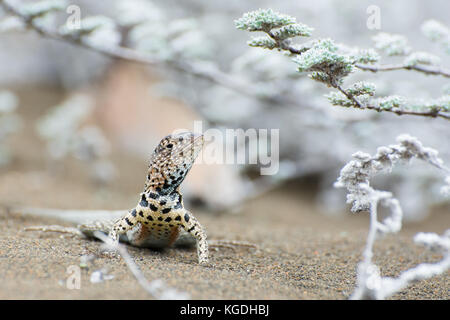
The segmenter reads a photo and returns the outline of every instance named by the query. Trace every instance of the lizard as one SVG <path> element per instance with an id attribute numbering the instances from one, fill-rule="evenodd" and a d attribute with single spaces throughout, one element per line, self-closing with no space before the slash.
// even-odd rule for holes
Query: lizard
<path id="1" fill-rule="evenodd" d="M 129 211 L 125 216 L 116 221 L 109 232 L 109 238 L 118 243 L 120 235 L 126 233 L 131 244 L 139 246 L 153 242 L 155 246 L 171 246 L 179 237 L 181 228 L 196 240 L 198 259 L 200 264 L 208 263 L 208 245 L 206 231 L 194 216 L 184 206 L 180 186 L 189 171 L 202 148 L 204 141 L 202 134 L 185 133 L 169 135 L 163 138 L 157 146 L 151 156 L 144 189 L 140 196 L 137 206 Z"/>
<path id="2" fill-rule="evenodd" d="M 206 231 L 190 211 L 185 208 L 180 190 L 180 186 L 189 171 L 202 148 L 204 142 L 203 135 L 187 132 L 183 133 L 168 135 L 161 140 L 151 155 L 144 189 L 135 208 L 130 210 L 113 224 L 108 235 L 114 242 L 118 242 L 120 235 L 126 234 L 129 242 L 136 246 L 144 246 L 164 247 L 173 245 L 179 238 L 179 242 L 189 242 L 189 236 L 185 235 L 180 238 L 180 229 L 184 230 L 190 237 L 196 239 L 198 259 L 200 264 L 206 264 L 208 260 L 208 245 Z M 87 231 L 90 229 L 89 225 L 79 227 Z"/>
<path id="3" fill-rule="evenodd" d="M 120 241 L 137 247 L 162 248 L 173 246 L 180 246 L 187 247 L 197 245 L 198 264 L 207 264 L 209 259 L 208 244 L 215 248 L 221 247 L 230 248 L 237 246 L 256 248 L 253 244 L 244 241 L 228 240 L 207 240 L 206 231 L 190 211 L 185 208 L 180 186 L 194 163 L 203 146 L 204 140 L 203 135 L 187 132 L 169 135 L 161 140 L 154 150 L 150 158 L 143 192 L 140 193 L 137 205 L 129 210 L 65 210 L 18 207 L 6 208 L 9 212 L 13 211 L 22 214 L 54 218 L 77 224 L 76 228 L 55 225 L 49 226 L 34 226 L 25 228 L 26 231 L 45 231 L 67 233 L 88 238 L 96 238 L 95 232 L 99 231 L 108 235 L 110 239 L 116 243 Z"/>
<path id="4" fill-rule="evenodd" d="M 137 205 L 128 211 L 108 211 L 104 210 L 88 211 L 69 210 L 61 217 L 61 210 L 25 208 L 15 209 L 25 214 L 54 217 L 67 221 L 78 223 L 77 228 L 67 228 L 58 226 L 36 227 L 30 227 L 25 230 L 55 231 L 74 234 L 91 238 L 95 237 L 95 232 L 99 231 L 107 234 L 114 243 L 121 241 L 139 247 L 162 248 L 173 246 L 190 246 L 197 244 L 198 264 L 207 264 L 209 252 L 206 231 L 192 213 L 185 208 L 180 186 L 193 165 L 196 158 L 203 147 L 204 139 L 203 135 L 189 132 L 184 132 L 177 134 L 171 134 L 162 139 L 151 154 L 143 192 L 140 193 Z"/>

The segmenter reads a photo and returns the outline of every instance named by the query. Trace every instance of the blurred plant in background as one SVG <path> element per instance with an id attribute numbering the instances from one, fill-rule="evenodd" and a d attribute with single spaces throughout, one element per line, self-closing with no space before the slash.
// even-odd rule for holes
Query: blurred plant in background
<path id="1" fill-rule="evenodd" d="M 107 72 L 116 61 L 106 58 L 110 57 L 143 63 L 151 74 L 159 74 L 164 79 L 151 90 L 180 99 L 202 116 L 210 128 L 280 128 L 280 172 L 254 181 L 253 188 L 236 188 L 236 201 L 241 202 L 248 197 L 278 186 L 288 180 L 314 175 L 319 182 L 318 202 L 328 213 L 341 212 L 343 195 L 331 187 L 339 169 L 356 150 L 368 150 L 391 140 L 400 133 L 411 132 L 425 144 L 438 148 L 444 160 L 450 156 L 450 136 L 449 123 L 444 119 L 423 119 L 419 117 L 394 115 L 400 110 L 424 110 L 433 114 L 446 112 L 449 101 L 448 77 L 427 77 L 420 69 L 428 74 L 437 68 L 436 64 L 448 65 L 449 58 L 441 53 L 448 53 L 449 29 L 437 20 L 444 19 L 449 4 L 444 1 L 433 7 L 419 1 L 400 1 L 386 9 L 388 1 L 380 1 L 383 32 L 366 28 L 366 8 L 372 2 L 356 1 L 338 1 L 306 2 L 278 1 L 276 5 L 270 1 L 248 1 L 208 2 L 193 0 L 181 2 L 133 0 L 100 2 L 74 1 L 81 9 L 80 29 L 68 28 L 67 1 L 40 1 L 26 10 L 20 7 L 27 1 L 0 0 L 0 4 L 13 6 L 22 19 L 8 13 L 1 18 L 0 29 L 23 29 L 27 27 L 38 31 L 43 36 L 61 41 L 51 43 L 30 35 L 22 35 L 30 42 L 20 43 L 7 33 L 2 41 L 9 48 L 0 52 L 0 60 L 12 61 L 14 55 L 20 52 L 24 61 L 30 61 L 10 72 L 7 65 L 0 66 L 0 82 L 16 83 L 24 80 L 42 82 L 56 80 L 68 91 L 91 85 Z M 441 182 L 439 174 L 430 169 L 396 169 L 392 175 L 379 177 L 375 182 L 383 188 L 392 190 L 403 204 L 406 219 L 422 219 L 431 206 L 447 200 L 435 192 Z M 257 38 L 251 41 L 252 46 L 282 49 L 286 54 L 245 47 L 245 33 L 234 30 L 233 21 L 247 11 L 264 6 L 291 14 L 282 18 L 274 37 Z M 358 63 L 370 72 L 382 55 L 393 59 L 390 68 L 401 70 L 384 78 L 376 73 L 353 72 Z M 314 32 L 334 39 L 313 40 L 297 46 L 291 42 L 292 36 L 309 36 Z M 329 59 L 340 60 L 338 78 L 327 79 L 323 68 L 331 67 Z M 328 91 L 321 82 L 344 89 L 351 97 L 340 90 L 327 94 L 333 104 L 349 108 L 332 108 L 323 96 Z M 260 170 L 254 166 L 236 167 L 246 187 L 247 176 Z M 297 72 L 290 56 L 297 51 L 306 53 L 294 59 L 298 68 L 320 82 L 312 82 L 304 73 Z M 354 110 L 355 105 L 360 109 L 352 97 L 357 97 L 358 102 L 381 112 Z M 422 13 L 420 17 L 404 15 L 405 9 Z M 25 54 L 31 46 L 38 48 L 32 57 Z M 75 46 L 67 46 L 64 41 L 96 51 L 82 50 Z M 345 88 L 340 81 L 344 78 L 353 84 Z M 304 24 L 295 23 L 290 16 L 298 16 Z M 402 34 L 390 34 L 396 27 Z M 402 76 L 411 69 L 419 72 Z M 46 63 L 31 63 L 37 59 Z M 412 47 L 427 48 L 416 51 Z M 230 200 L 230 208 L 237 204 Z M 315 25 L 314 31 L 307 24 Z M 418 36 L 420 30 L 425 36 Z"/>
<path id="2" fill-rule="evenodd" d="M 98 182 L 103 183 L 109 182 L 114 178 L 115 172 L 114 166 L 107 158 L 110 152 L 110 143 L 103 134 L 100 128 L 94 125 L 86 125 L 86 122 L 92 113 L 93 103 L 89 96 L 78 94 L 70 97 L 61 104 L 53 108 L 37 122 L 37 131 L 42 138 L 46 140 L 47 149 L 52 159 L 56 160 L 60 160 L 67 156 L 71 155 L 80 160 L 85 161 L 91 165 L 90 175 Z"/>
<path id="3" fill-rule="evenodd" d="M 9 91 L 3 90 L 0 93 L 0 166 L 7 165 L 11 160 L 12 155 L 9 148 L 7 144 L 8 137 L 12 134 L 20 130 L 21 124 L 21 119 L 15 112 L 18 105 L 18 100 L 16 96 Z"/>

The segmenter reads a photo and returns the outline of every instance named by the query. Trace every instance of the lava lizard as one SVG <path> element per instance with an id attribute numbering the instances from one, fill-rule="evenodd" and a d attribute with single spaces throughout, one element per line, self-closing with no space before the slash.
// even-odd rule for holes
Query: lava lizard
<path id="1" fill-rule="evenodd" d="M 95 230 L 107 233 L 114 242 L 126 242 L 139 247 L 162 248 L 172 246 L 190 246 L 196 244 L 199 264 L 208 264 L 208 244 L 205 230 L 194 216 L 184 206 L 182 195 L 179 189 L 182 183 L 202 148 L 204 142 L 203 135 L 186 132 L 165 136 L 157 146 L 151 156 L 143 192 L 140 195 L 138 205 L 127 212 L 121 211 L 108 211 L 104 210 L 92 211 L 67 210 L 63 216 L 60 210 L 29 208 L 15 209 L 19 212 L 32 215 L 53 217 L 72 222 L 78 223 L 77 228 L 67 228 L 59 226 L 37 227 L 30 227 L 25 230 L 53 231 L 71 233 L 88 237 L 94 237 Z"/>

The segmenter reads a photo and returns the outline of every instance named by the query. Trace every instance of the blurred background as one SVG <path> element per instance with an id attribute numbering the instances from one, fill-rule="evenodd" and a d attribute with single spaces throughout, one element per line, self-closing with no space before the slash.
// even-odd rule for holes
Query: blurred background
<path id="1" fill-rule="evenodd" d="M 191 206 L 203 206 L 207 212 L 241 213 L 240 207 L 249 199 L 262 196 L 269 202 L 272 190 L 288 190 L 291 201 L 305 194 L 319 214 L 340 215 L 348 211 L 343 190 L 334 189 L 333 185 L 343 165 L 359 150 L 373 154 L 378 146 L 393 144 L 398 134 L 407 133 L 418 138 L 426 146 L 436 148 L 446 163 L 450 163 L 450 126 L 448 121 L 344 109 L 332 106 L 323 95 L 331 90 L 296 72 L 295 63 L 281 53 L 247 47 L 250 34 L 235 29 L 234 21 L 246 12 L 260 8 L 269 8 L 296 17 L 298 21 L 315 28 L 313 38 L 325 37 L 350 46 L 373 48 L 372 37 L 381 31 L 405 35 L 414 50 L 431 52 L 441 57 L 441 65 L 450 66 L 449 54 L 439 44 L 431 42 L 420 32 L 423 21 L 435 19 L 449 26 L 450 3 L 446 1 L 367 1 L 355 0 L 275 1 L 125 0 L 70 1 L 80 8 L 81 18 L 101 15 L 109 18 L 91 39 L 100 45 L 114 43 L 146 53 L 156 61 L 153 65 L 145 65 L 111 58 L 75 44 L 49 39 L 31 30 L 24 30 L 19 23 L 0 10 L 0 94 L 0 201 L 4 204 L 19 204 L 45 207 L 121 209 L 134 206 L 144 183 L 148 157 L 161 138 L 178 128 L 193 129 L 194 120 L 203 120 L 203 128 L 280 129 L 280 154 L 278 175 L 259 177 L 259 165 L 195 165 L 182 187 Z M 407 221 L 421 221 L 437 208 L 448 213 L 449 203 L 438 192 L 444 181 L 440 171 L 417 161 L 410 166 L 395 169 L 392 174 L 379 177 L 373 182 L 377 188 L 391 191 L 399 198 Z M 379 95 L 398 94 L 413 98 L 438 98 L 449 79 L 405 71 L 375 74 L 359 72 L 348 81 L 367 80 L 376 83 Z M 369 30 L 366 25 L 370 4 L 380 7 L 381 30 Z M 63 11 L 45 21 L 56 28 L 64 23 L 70 14 Z M 194 65 L 215 80 L 181 69 L 180 64 Z M 391 58 L 381 60 L 388 63 L 397 61 Z"/>

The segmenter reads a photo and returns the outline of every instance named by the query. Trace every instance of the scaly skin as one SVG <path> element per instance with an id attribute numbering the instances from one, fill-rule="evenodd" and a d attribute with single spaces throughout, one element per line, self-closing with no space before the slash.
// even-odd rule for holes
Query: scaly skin
<path id="1" fill-rule="evenodd" d="M 203 145 L 203 136 L 190 133 L 183 133 L 164 137 L 154 151 L 151 157 L 144 190 L 140 195 L 139 203 L 123 217 L 114 223 L 109 233 L 110 238 L 115 241 L 119 240 L 120 235 L 126 234 L 129 242 L 134 245 L 140 246 L 144 244 L 148 246 L 163 247 L 170 246 L 180 238 L 181 228 L 196 239 L 199 264 L 208 263 L 208 245 L 205 231 L 198 221 L 184 206 L 182 196 L 179 190 L 180 185 L 191 168 Z"/>

